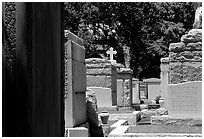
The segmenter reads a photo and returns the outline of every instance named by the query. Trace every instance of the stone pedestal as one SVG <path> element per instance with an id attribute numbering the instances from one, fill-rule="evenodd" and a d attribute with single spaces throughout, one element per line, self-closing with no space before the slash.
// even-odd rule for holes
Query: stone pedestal
<path id="1" fill-rule="evenodd" d="M 137 79 L 135 78 L 131 79 L 133 80 L 132 83 L 133 81 L 132 86 L 132 103 L 135 104 L 139 104 L 140 103 L 139 94 L 139 82 L 141 82 Z"/>
<path id="2" fill-rule="evenodd" d="M 191 29 L 188 34 L 182 36 L 181 41 L 180 43 L 174 43 L 170 44 L 169 48 L 170 52 L 169 58 L 170 70 L 169 74 L 170 80 L 170 84 L 174 84 L 191 81 L 202 81 L 202 29 Z"/>
<path id="3" fill-rule="evenodd" d="M 133 71 L 131 69 L 127 68 L 118 68 L 117 71 L 117 106 L 124 106 L 128 107 L 132 105 L 132 75 Z"/>
<path id="4" fill-rule="evenodd" d="M 160 64 L 161 72 L 161 82 L 160 87 L 161 91 L 160 89 L 161 93 L 161 98 L 165 101 L 166 96 L 167 96 L 168 90 L 168 85 L 169 81 L 168 83 L 169 77 L 169 59 L 168 57 L 166 58 L 161 58 L 161 66 Z M 163 107 L 165 107 L 165 102 L 162 104 Z"/>

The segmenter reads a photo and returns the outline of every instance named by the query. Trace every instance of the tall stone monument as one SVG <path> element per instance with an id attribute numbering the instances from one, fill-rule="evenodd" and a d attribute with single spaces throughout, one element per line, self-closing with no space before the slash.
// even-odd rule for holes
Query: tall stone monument
<path id="1" fill-rule="evenodd" d="M 174 84 L 190 81 L 202 81 L 202 9 L 201 4 L 203 3 L 196 2 L 194 3 L 196 12 L 195 13 L 195 19 L 193 27 L 195 27 L 193 29 L 188 32 L 188 34 L 183 35 L 181 38 L 181 42 L 177 43 L 174 43 L 170 44 L 169 49 L 170 53 L 169 55 L 170 71 L 169 76 L 170 78 L 169 83 Z"/>
<path id="2" fill-rule="evenodd" d="M 195 7 L 195 19 L 193 27 L 195 27 L 193 29 L 188 32 L 188 34 L 183 35 L 181 38 L 181 42 L 175 43 L 171 43 L 169 47 L 169 57 L 161 59 L 161 94 L 164 99 L 167 95 L 168 91 L 168 85 L 171 84 L 175 84 L 192 81 L 202 81 L 202 14 L 199 14 L 203 12 L 202 11 L 201 3 L 194 3 Z"/>

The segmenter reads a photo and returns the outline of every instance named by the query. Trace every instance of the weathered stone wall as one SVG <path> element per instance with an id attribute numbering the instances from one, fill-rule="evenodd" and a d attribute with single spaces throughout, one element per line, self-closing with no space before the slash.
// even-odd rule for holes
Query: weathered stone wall
<path id="1" fill-rule="evenodd" d="M 174 43 L 170 44 L 169 48 L 170 52 L 169 58 L 170 62 L 169 81 L 170 84 L 175 84 L 183 82 L 192 81 L 201 81 L 202 79 L 202 29 L 191 29 L 188 34 L 182 36 L 181 41 L 180 43 Z"/>
<path id="2" fill-rule="evenodd" d="M 87 82 L 87 87 L 93 86 L 98 87 L 100 87 L 111 88 L 112 82 L 113 82 L 111 78 L 113 78 L 113 74 L 116 69 L 115 66 L 111 65 L 111 62 L 104 59 L 96 58 L 85 59 L 86 64 L 86 68 Z"/>

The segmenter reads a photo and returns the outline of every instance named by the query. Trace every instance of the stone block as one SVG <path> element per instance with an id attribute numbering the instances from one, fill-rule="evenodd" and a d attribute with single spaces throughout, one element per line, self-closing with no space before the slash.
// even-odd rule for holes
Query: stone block
<path id="1" fill-rule="evenodd" d="M 135 111 L 131 114 L 135 116 L 136 120 L 136 122 L 138 122 L 141 116 L 141 115 L 140 111 Z"/>
<path id="2" fill-rule="evenodd" d="M 84 127 L 76 127 L 74 128 L 66 128 L 65 131 L 66 132 L 65 135 L 67 137 L 88 137 L 89 133 L 88 134 L 88 129 Z"/>
<path id="3" fill-rule="evenodd" d="M 109 68 L 98 68 L 96 69 L 87 69 L 86 72 L 87 75 L 105 75 L 108 76 L 106 75 L 110 76 L 111 74 L 111 69 Z"/>
<path id="4" fill-rule="evenodd" d="M 73 78 L 72 80 L 73 88 L 75 92 L 86 92 L 86 75 L 85 70 L 86 72 L 85 65 L 83 62 L 75 61 L 76 60 L 72 60 L 72 69 L 74 73 L 72 73 L 72 78 Z M 68 83 L 69 85 L 69 82 Z"/>
<path id="5" fill-rule="evenodd" d="M 186 43 L 191 43 L 202 42 L 202 35 L 198 34 L 186 34 L 181 37 L 181 42 Z"/>
<path id="6" fill-rule="evenodd" d="M 201 61 L 202 59 L 202 51 L 183 51 L 179 53 L 171 52 L 170 53 L 169 57 L 170 55 L 170 61 Z"/>
<path id="7" fill-rule="evenodd" d="M 87 75 L 87 87 L 93 86 L 100 87 L 111 88 L 111 76 L 104 76 L 96 75 L 98 76 Z"/>
<path id="8" fill-rule="evenodd" d="M 65 97 L 65 127 L 70 128 L 77 126 L 87 121 L 86 102 L 86 93 L 85 95 L 86 89 L 86 78 L 85 59 L 85 50 L 83 46 L 81 46 L 70 40 L 66 43 L 65 48 L 65 61 L 66 59 L 65 68 L 65 88 L 66 92 Z"/>
<path id="9" fill-rule="evenodd" d="M 195 43 L 188 43 L 185 48 L 186 50 L 193 51 L 202 51 L 202 42 L 197 42 Z"/>
<path id="10" fill-rule="evenodd" d="M 85 48 L 82 46 L 74 42 L 69 40 L 69 41 L 66 42 L 65 47 L 67 51 L 67 58 L 70 59 L 71 59 L 82 62 L 84 63 L 85 61 Z"/>
<path id="11" fill-rule="evenodd" d="M 83 46 L 83 39 L 82 39 L 71 32 L 69 30 L 65 30 L 65 36 L 67 39 L 72 41 L 82 46 Z"/>
<path id="12" fill-rule="evenodd" d="M 112 92 L 110 88 L 95 87 L 89 87 L 87 88 L 95 92 L 98 105 L 98 107 L 111 107 L 112 105 Z"/>
<path id="13" fill-rule="evenodd" d="M 172 52 L 180 52 L 184 50 L 186 46 L 186 44 L 182 42 L 178 42 L 180 43 L 171 43 L 169 46 L 169 51 Z"/>
<path id="14" fill-rule="evenodd" d="M 73 119 L 74 125 L 80 125 L 80 124 L 85 122 L 87 119 L 86 103 L 86 97 L 85 92 L 75 92 L 73 99 Z"/>
<path id="15" fill-rule="evenodd" d="M 200 62 L 182 62 L 184 63 L 178 62 L 171 62 L 170 65 L 170 73 L 169 71 L 170 83 L 173 84 L 180 83 L 186 81 L 201 81 L 202 79 L 202 63 Z"/>
<path id="16" fill-rule="evenodd" d="M 189 35 L 200 36 L 202 37 L 202 29 L 191 29 L 188 33 Z"/>
<path id="17" fill-rule="evenodd" d="M 202 81 L 202 62 L 184 62 L 182 66 L 183 76 L 183 80 L 184 82 L 191 81 Z"/>

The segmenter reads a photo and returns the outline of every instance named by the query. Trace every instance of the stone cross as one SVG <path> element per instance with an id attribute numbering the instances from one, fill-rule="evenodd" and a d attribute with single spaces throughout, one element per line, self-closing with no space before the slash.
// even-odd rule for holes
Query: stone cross
<path id="1" fill-rule="evenodd" d="M 110 54 L 110 60 L 112 63 L 117 61 L 113 59 L 113 55 L 118 53 L 115 51 L 114 52 L 112 47 L 109 49 L 110 50 L 105 53 Z"/>

